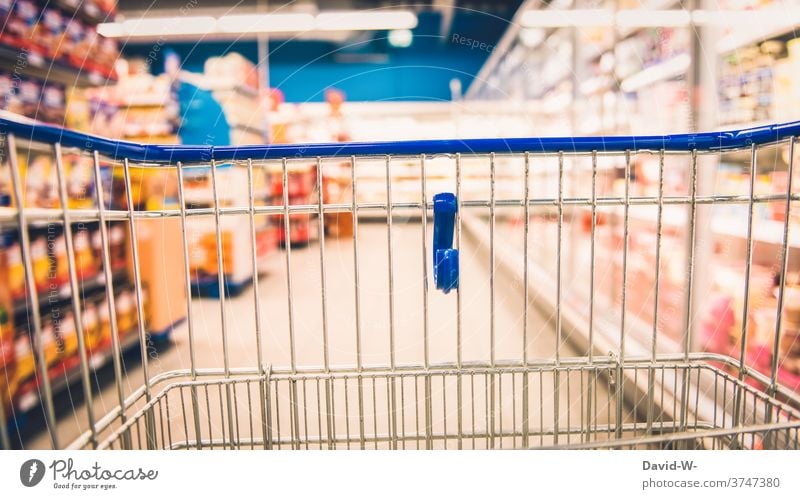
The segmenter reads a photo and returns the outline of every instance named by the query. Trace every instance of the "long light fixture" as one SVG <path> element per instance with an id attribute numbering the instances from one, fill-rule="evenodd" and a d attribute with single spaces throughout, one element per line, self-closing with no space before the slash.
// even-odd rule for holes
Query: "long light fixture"
<path id="1" fill-rule="evenodd" d="M 124 33 L 136 33 L 136 36 L 160 36 L 166 34 L 179 35 L 188 35 L 205 32 L 215 29 L 217 21 L 213 17 L 207 16 L 186 16 L 188 17 L 160 18 L 144 18 L 127 20 L 121 23 L 120 28 L 114 27 L 112 28 L 118 32 Z M 99 25 L 98 30 L 101 35 L 110 37 L 103 27 L 106 23 Z M 108 23 L 111 24 L 120 24 L 118 23 Z"/>
<path id="2" fill-rule="evenodd" d="M 750 27 L 763 24 L 786 24 L 787 20 L 800 22 L 800 7 L 770 7 L 759 10 L 686 10 L 680 9 L 658 10 L 642 8 L 614 10 L 608 9 L 563 9 L 528 10 L 522 14 L 520 22 L 524 28 L 596 27 L 644 28 L 673 27 L 685 27 L 691 24 L 724 27 Z"/>
<path id="3" fill-rule="evenodd" d="M 226 15 L 219 18 L 216 22 L 216 31 L 227 33 L 238 33 L 242 34 L 253 33 L 298 32 L 309 31 L 315 29 L 315 20 L 313 15 L 301 13 L 295 14 L 280 14 Z"/>
<path id="4" fill-rule="evenodd" d="M 676 77 L 688 71 L 692 60 L 688 54 L 681 54 L 665 61 L 649 67 L 625 79 L 621 82 L 620 87 L 624 92 L 632 92 L 645 87 L 653 83 Z"/>
<path id="5" fill-rule="evenodd" d="M 415 14 L 409 11 L 348 11 L 344 12 L 331 12 L 321 13 L 316 16 L 316 29 L 326 31 L 384 30 L 413 29 L 417 24 L 417 18 Z"/>
<path id="6" fill-rule="evenodd" d="M 529 28 L 547 28 L 564 27 L 568 26 L 573 27 L 586 27 L 612 25 L 614 22 L 614 15 L 613 11 L 606 9 L 577 9 L 573 10 L 529 10 L 523 13 L 521 21 L 522 26 Z"/>
<path id="7" fill-rule="evenodd" d="M 109 23 L 98 24 L 98 34 L 109 38 L 135 37 L 163 37 L 197 35 L 279 33 L 299 33 L 316 31 L 409 30 L 416 27 L 418 22 L 416 14 L 405 10 L 385 10 L 381 11 L 350 11 L 321 13 L 315 16 L 306 13 L 225 15 L 216 19 L 210 16 L 145 18 Z"/>

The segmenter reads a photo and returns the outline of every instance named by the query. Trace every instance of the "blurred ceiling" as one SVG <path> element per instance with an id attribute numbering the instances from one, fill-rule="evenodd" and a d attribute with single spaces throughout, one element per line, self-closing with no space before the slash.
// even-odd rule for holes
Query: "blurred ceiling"
<path id="1" fill-rule="evenodd" d="M 269 34 L 269 77 L 271 84 L 285 89 L 288 101 L 321 100 L 320 88 L 335 86 L 345 89 L 353 100 L 371 100 L 392 98 L 417 99 L 450 99 L 450 80 L 459 78 L 463 89 L 467 88 L 507 29 L 523 0 L 436 0 L 424 2 L 403 2 L 391 0 L 331 0 L 286 2 L 247 0 L 230 3 L 218 0 L 119 0 L 117 21 L 180 16 L 220 16 L 253 13 L 304 13 L 313 15 L 335 11 L 380 10 L 410 10 L 418 17 L 411 44 L 407 46 L 392 45 L 387 30 L 362 31 L 319 31 Z M 210 36 L 169 37 L 164 44 L 156 38 L 121 38 L 123 53 L 130 57 L 151 58 L 157 73 L 164 52 L 171 50 L 178 53 L 186 68 L 199 71 L 208 57 L 235 51 L 256 62 L 259 58 L 255 43 L 256 35 L 215 34 Z M 156 55 L 153 59 L 154 41 L 158 41 Z M 477 40 L 475 46 L 465 40 Z"/>
<path id="2" fill-rule="evenodd" d="M 489 43 L 495 41 L 521 4 L 523 0 L 438 0 L 414 2 L 391 0 L 303 0 L 293 1 L 239 0 L 231 3 L 218 0 L 118 0 L 118 21 L 151 18 L 183 16 L 218 16 L 234 14 L 265 13 L 307 13 L 314 14 L 331 11 L 388 10 L 400 10 L 411 11 L 430 22 L 430 17 L 435 17 L 435 32 L 416 33 L 424 36 L 435 35 L 445 38 L 454 31 L 468 38 L 478 38 Z M 363 37 L 363 32 L 313 31 L 306 33 L 270 33 L 270 39 L 315 40 L 326 40 L 343 43 L 353 38 Z M 230 40 L 232 35 L 213 35 L 205 38 L 209 40 Z M 254 34 L 241 36 L 236 39 L 254 38 Z M 137 43 L 143 40 L 130 40 L 129 43 Z"/>

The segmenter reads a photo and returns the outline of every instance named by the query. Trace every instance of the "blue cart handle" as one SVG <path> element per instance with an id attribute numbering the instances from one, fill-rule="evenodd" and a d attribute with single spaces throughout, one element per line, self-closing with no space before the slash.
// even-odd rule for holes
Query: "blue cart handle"
<path id="1" fill-rule="evenodd" d="M 457 210 L 457 200 L 455 195 L 451 193 L 440 193 L 433 196 L 434 225 L 433 232 L 433 271 L 436 288 L 448 293 L 454 289 L 458 289 L 459 277 L 459 250 L 453 248 L 455 221 Z"/>

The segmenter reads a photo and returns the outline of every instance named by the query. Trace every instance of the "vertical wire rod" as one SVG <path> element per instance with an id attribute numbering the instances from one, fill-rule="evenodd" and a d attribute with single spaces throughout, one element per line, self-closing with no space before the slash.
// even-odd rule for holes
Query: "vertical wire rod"
<path id="1" fill-rule="evenodd" d="M 592 151 L 591 156 L 592 182 L 591 180 L 591 217 L 590 240 L 590 268 L 589 291 L 589 342 L 587 355 L 589 364 L 593 365 L 594 345 L 594 303 L 596 271 L 596 240 L 597 218 L 597 172 L 598 168 L 597 159 L 597 151 Z M 587 375 L 586 422 L 587 420 L 587 435 L 593 419 L 592 399 L 593 377 Z"/>
<path id="2" fill-rule="evenodd" d="M 25 199 L 20 178 L 15 135 L 9 134 L 7 140 L 11 178 L 17 208 L 16 212 L 25 277 L 30 319 L 33 323 L 33 345 L 38 373 L 41 381 L 37 385 L 41 387 L 39 394 L 43 404 L 45 422 L 53 449 L 60 448 L 57 431 L 52 389 L 45 357 L 41 321 L 41 310 L 32 267 L 29 230 L 25 206 Z"/>
<path id="3" fill-rule="evenodd" d="M 291 256 L 291 239 L 288 190 L 288 166 L 286 158 L 282 158 L 282 185 L 283 221 L 285 252 L 286 281 L 287 291 L 288 326 L 290 357 L 291 372 L 296 374 L 296 362 L 294 330 L 294 313 L 292 287 Z"/>
<path id="4" fill-rule="evenodd" d="M 772 356 L 769 393 L 774 396 L 777 385 L 778 358 L 779 354 L 781 327 L 782 327 L 782 314 L 784 303 L 786 279 L 786 273 L 788 269 L 789 245 L 789 237 L 791 209 L 791 200 L 793 189 L 793 168 L 795 143 L 796 137 L 791 137 L 789 144 L 787 195 L 785 207 L 782 241 L 780 284 L 779 285 L 775 336 L 773 342 Z"/>
<path id="5" fill-rule="evenodd" d="M 149 373 L 148 350 L 148 340 L 145 328 L 141 273 L 139 256 L 138 239 L 135 220 L 129 158 L 123 158 L 123 168 L 130 233 L 135 295 L 136 295 L 138 325 L 140 345 L 140 350 L 142 361 L 142 372 L 144 380 L 144 392 L 146 403 L 150 403 L 152 396 Z M 155 448 L 153 417 L 152 410 L 148 410 L 145 416 L 146 443 L 149 448 Z"/>
<path id="6" fill-rule="evenodd" d="M 186 297 L 188 344 L 190 361 L 190 376 L 193 381 L 197 379 L 196 364 L 196 350 L 194 342 L 194 325 L 192 305 L 191 275 L 190 267 L 186 205 L 184 185 L 183 166 L 182 162 L 177 162 L 176 168 L 178 183 L 178 198 L 181 221 L 181 234 L 184 265 L 184 282 Z M 192 405 L 196 443 L 198 449 L 202 449 L 199 407 L 197 388 L 193 385 L 191 389 Z"/>
<path id="7" fill-rule="evenodd" d="M 323 355 L 323 365 L 326 373 L 329 371 L 329 355 L 328 332 L 327 299 L 327 294 L 325 246 L 325 234 L 324 215 L 323 211 L 324 205 L 324 190 L 322 170 L 322 161 L 320 157 L 316 157 L 317 175 L 318 205 L 318 232 L 319 244 L 320 266 L 321 306 L 322 325 Z M 326 389 L 328 384 L 326 381 Z"/>
<path id="8" fill-rule="evenodd" d="M 286 272 L 289 342 L 291 370 L 293 374 L 297 372 L 296 365 L 296 357 L 294 327 L 294 313 L 292 283 L 291 256 L 291 235 L 289 205 L 288 168 L 288 163 L 285 157 L 281 159 L 282 165 L 282 197 L 284 213 L 283 215 L 284 227 L 285 256 Z M 291 413 L 290 414 L 290 432 L 292 435 L 292 448 L 295 448 L 294 435 L 296 435 L 298 414 L 297 409 L 297 388 L 295 379 L 288 382 Z M 280 422 L 280 413 L 276 414 L 278 425 Z M 278 392 L 275 397 L 279 397 Z"/>
<path id="9" fill-rule="evenodd" d="M 61 205 L 61 214 L 64 227 L 64 238 L 67 248 L 67 271 L 69 275 L 69 286 L 72 293 L 71 299 L 72 305 L 72 315 L 75 321 L 75 332 L 78 339 L 78 358 L 80 362 L 81 377 L 86 407 L 86 414 L 90 435 L 89 439 L 93 448 L 97 448 L 97 429 L 94 414 L 94 395 L 92 391 L 92 383 L 89 371 L 89 359 L 86 354 L 86 337 L 83 327 L 83 315 L 81 309 L 81 289 L 78 281 L 77 262 L 75 258 L 75 242 L 72 236 L 72 221 L 69 211 L 69 198 L 67 194 L 67 183 L 64 177 L 64 158 L 61 152 L 61 144 L 57 142 L 52 146 L 56 161 L 56 180 L 58 184 L 58 198 Z"/>
<path id="10" fill-rule="evenodd" d="M 528 367 L 528 322 L 529 294 L 528 285 L 529 279 L 528 275 L 529 267 L 529 248 L 530 196 L 530 153 L 526 152 L 524 156 L 524 188 L 523 227 L 523 324 L 522 347 L 522 358 L 524 367 Z M 523 372 L 522 379 L 522 444 L 523 448 L 527 448 L 529 444 L 528 439 L 529 413 L 528 373 L 527 369 Z"/>
<path id="11" fill-rule="evenodd" d="M 249 222 L 251 241 L 251 266 L 253 286 L 253 298 L 255 317 L 255 329 L 256 355 L 258 366 L 258 372 L 262 375 L 265 373 L 262 348 L 263 342 L 262 338 L 263 334 L 261 316 L 258 262 L 258 258 L 257 235 L 255 217 L 255 200 L 254 185 L 253 166 L 252 159 L 247 159 L 248 194 Z"/>
<path id="12" fill-rule="evenodd" d="M 356 363 L 358 371 L 362 371 L 361 330 L 360 289 L 359 262 L 358 229 L 358 220 L 357 185 L 356 162 L 355 156 L 351 156 L 350 160 L 351 172 L 352 215 L 353 219 L 353 252 L 354 274 L 355 309 L 356 355 Z"/>
<path id="13" fill-rule="evenodd" d="M 619 367 L 617 368 L 616 383 L 616 393 L 615 432 L 616 438 L 621 438 L 622 434 L 622 422 L 624 387 L 624 381 L 622 370 L 625 358 L 626 320 L 627 292 L 627 270 L 629 246 L 629 222 L 630 200 L 630 178 L 631 156 L 630 151 L 625 151 L 625 166 L 623 218 L 623 238 L 622 271 L 620 332 L 619 351 Z"/>
<path id="14" fill-rule="evenodd" d="M 352 155 L 350 159 L 351 169 L 352 216 L 353 218 L 353 248 L 354 270 L 355 314 L 356 348 L 356 365 L 359 372 L 363 369 L 362 349 L 361 338 L 361 315 L 360 292 L 359 261 L 358 228 L 358 217 L 356 157 Z M 360 447 L 363 451 L 365 447 L 364 405 L 363 390 L 363 379 L 360 375 L 357 379 Z"/>
<path id="15" fill-rule="evenodd" d="M 559 152 L 558 159 L 557 212 L 557 231 L 556 272 L 556 318 L 555 323 L 556 335 L 555 358 L 556 366 L 560 366 L 560 353 L 562 341 L 562 316 L 561 312 L 562 292 L 562 248 L 563 226 L 563 190 L 564 156 L 563 152 Z M 554 410 L 554 444 L 558 444 L 558 431 L 560 419 L 560 373 L 559 369 L 555 369 L 553 373 L 554 379 Z"/>
<path id="16" fill-rule="evenodd" d="M 490 160 L 490 230 L 490 259 L 489 263 L 490 277 L 490 364 L 493 368 L 496 362 L 495 317 L 495 263 L 496 259 L 495 250 L 496 200 L 496 168 L 495 153 L 491 153 L 489 158 Z M 495 382 L 495 377 L 493 373 L 489 379 L 489 385 L 490 419 L 489 423 L 490 429 L 490 446 L 494 448 L 494 439 L 493 435 L 495 428 L 496 421 Z"/>
<path id="17" fill-rule="evenodd" d="M 422 244 L 422 280 L 423 302 L 423 359 L 425 368 L 429 368 L 429 344 L 428 337 L 429 331 L 428 296 L 428 260 L 427 237 L 427 196 L 426 179 L 425 156 L 423 153 L 420 158 L 421 196 L 421 212 Z"/>
<path id="18" fill-rule="evenodd" d="M 263 352 L 263 333 L 262 329 L 258 263 L 258 253 L 255 214 L 255 201 L 253 167 L 252 159 L 248 159 L 247 164 L 248 194 L 249 221 L 251 240 L 251 260 L 253 276 L 253 295 L 255 318 L 255 328 L 256 356 L 259 374 L 263 377 L 266 373 L 264 365 Z M 259 395 L 262 435 L 266 435 L 266 397 L 264 391 L 259 388 Z M 266 438 L 264 438 L 264 444 L 266 449 Z"/>
<path id="19" fill-rule="evenodd" d="M 461 153 L 457 153 L 455 157 L 456 189 L 456 201 L 457 205 L 455 230 L 456 246 L 459 250 L 461 258 L 464 254 L 462 247 L 462 163 Z M 461 290 L 463 281 L 459 275 L 459 285 L 456 291 L 456 364 L 460 370 L 462 363 L 463 347 L 462 342 L 462 331 L 463 327 L 462 316 L 462 295 Z M 459 376 L 459 383 L 461 379 Z"/>
<path id="20" fill-rule="evenodd" d="M 388 309 L 389 317 L 389 344 L 390 366 L 393 371 L 395 367 L 395 332 L 394 317 L 395 313 L 394 294 L 393 232 L 393 214 L 391 164 L 391 156 L 387 155 L 385 159 L 386 171 L 387 217 L 387 243 L 389 298 L 389 305 Z M 395 378 L 391 377 L 387 382 L 388 388 L 387 392 L 389 421 L 388 422 L 389 435 L 394 438 L 396 427 L 396 415 L 394 407 L 395 391 Z M 396 446 L 396 441 L 390 437 L 390 449 Z M 373 378 L 373 391 L 375 381 Z"/>
<path id="21" fill-rule="evenodd" d="M 318 209 L 318 227 L 320 271 L 321 307 L 323 351 L 323 364 L 325 372 L 328 373 L 330 367 L 329 356 L 327 301 L 326 263 L 325 248 L 324 194 L 324 189 L 321 157 L 316 157 L 317 173 Z M 335 437 L 334 432 L 334 414 L 332 409 L 332 381 L 328 376 L 324 382 L 325 388 L 326 425 L 328 449 L 334 448 L 333 441 Z"/>
<path id="22" fill-rule="evenodd" d="M 663 215 L 664 160 L 664 149 L 659 152 L 658 198 L 657 213 L 656 241 L 654 290 L 654 312 L 651 343 L 651 361 L 655 363 L 657 352 L 658 323 L 659 313 L 659 301 L 660 279 Z M 648 402 L 646 426 L 648 435 L 652 428 L 655 406 L 654 394 L 655 388 L 655 371 L 651 366 L 648 370 Z"/>
<path id="23" fill-rule="evenodd" d="M 225 303 L 225 274 L 223 252 L 223 244 L 221 220 L 216 160 L 211 159 L 211 168 L 212 192 L 215 222 L 217 273 L 221 319 L 222 339 L 224 374 L 226 378 L 230 378 L 230 360 L 226 310 Z M 225 385 L 227 407 L 228 433 L 230 439 L 231 449 L 235 446 L 234 437 L 233 424 L 231 384 L 227 383 Z"/>
<path id="24" fill-rule="evenodd" d="M 490 213 L 489 227 L 490 235 L 490 259 L 489 264 L 490 280 L 490 365 L 494 367 L 496 361 L 495 342 L 495 240 L 496 208 L 496 170 L 495 153 L 490 153 L 490 203 L 489 207 Z"/>
<path id="25" fill-rule="evenodd" d="M 394 319 L 394 283 L 393 260 L 393 246 L 392 207 L 391 164 L 391 156 L 387 155 L 385 159 L 386 169 L 387 216 L 387 243 L 389 299 L 388 307 L 389 319 L 389 356 L 391 369 L 394 370 L 395 366 L 395 342 Z"/>
<path id="26" fill-rule="evenodd" d="M 456 181 L 456 203 L 457 203 L 455 232 L 456 241 L 456 245 L 461 256 L 465 254 L 462 248 L 461 228 L 462 220 L 462 187 L 461 154 L 457 153 L 455 157 Z M 462 298 L 462 290 L 463 281 L 459 275 L 459 285 L 456 291 L 456 365 L 459 370 L 462 366 Z M 457 375 L 457 407 L 458 411 L 457 418 L 458 442 L 458 450 L 462 449 L 463 443 L 463 384 L 462 375 Z"/>
<path id="27" fill-rule="evenodd" d="M 523 219 L 523 280 L 522 284 L 523 290 L 523 313 L 522 356 L 523 365 L 527 368 L 528 362 L 528 308 L 529 292 L 528 288 L 529 276 L 529 264 L 528 260 L 529 252 L 529 228 L 530 206 L 529 202 L 530 196 L 529 188 L 530 168 L 530 154 L 526 152 L 524 156 L 524 196 Z"/>
<path id="28" fill-rule="evenodd" d="M 694 277 L 694 263 L 696 240 L 697 196 L 697 149 L 691 151 L 690 211 L 687 267 L 686 278 L 686 301 L 684 327 L 685 331 L 682 348 L 684 356 L 684 361 L 688 361 L 692 340 L 692 334 L 693 312 L 692 308 Z M 680 416 L 680 430 L 685 429 L 688 413 L 689 371 L 684 368 L 682 378 L 682 400 Z M 755 162 L 755 147 L 753 147 L 753 158 Z M 752 209 L 749 220 L 752 221 Z M 752 194 L 749 199 L 752 201 Z"/>
<path id="29" fill-rule="evenodd" d="M 102 249 L 102 262 L 106 288 L 106 301 L 108 309 L 112 352 L 112 361 L 115 379 L 115 384 L 120 411 L 119 416 L 121 425 L 125 425 L 127 419 L 126 406 L 123 385 L 122 353 L 118 333 L 113 277 L 110 258 L 110 246 L 105 208 L 105 201 L 101 174 L 99 152 L 93 151 L 93 166 L 95 182 L 95 194 L 100 223 L 99 225 Z M 130 448 L 129 433 L 124 431 L 121 442 L 126 450 Z"/>
<path id="30" fill-rule="evenodd" d="M 85 332 L 83 327 L 82 312 L 80 300 L 81 290 L 77 275 L 75 252 L 70 213 L 68 204 L 69 200 L 67 193 L 63 157 L 60 143 L 54 143 L 53 150 L 55 158 L 59 197 L 62 213 L 62 219 L 67 256 L 68 272 L 71 294 L 71 303 L 77 339 L 81 378 L 81 382 L 85 398 L 85 403 L 90 434 L 90 442 L 93 448 L 97 448 L 96 422 L 94 412 L 94 401 L 86 345 Z"/>
<path id="31" fill-rule="evenodd" d="M 217 273 L 217 277 L 219 293 L 219 303 L 220 307 L 224 374 L 226 378 L 230 378 L 230 363 L 228 343 L 227 316 L 225 306 L 225 271 L 224 266 L 222 233 L 219 198 L 216 161 L 211 159 L 211 168 L 212 192 L 215 223 L 216 247 Z"/>
<path id="32" fill-rule="evenodd" d="M 423 351 L 424 365 L 426 372 L 429 366 L 429 339 L 428 284 L 427 223 L 428 210 L 426 181 L 425 154 L 420 155 L 421 191 L 421 211 L 422 245 L 423 309 Z M 427 450 L 432 448 L 432 424 L 431 391 L 430 376 L 426 374 L 423 378 L 424 388 L 425 445 Z M 417 389 L 418 379 L 414 377 L 415 385 L 415 393 Z M 419 404 L 419 398 L 415 397 L 417 401 L 417 407 Z M 417 433 L 419 436 L 419 429 Z"/>
<path id="33" fill-rule="evenodd" d="M 389 298 L 388 310 L 389 316 L 389 348 L 390 366 L 393 371 L 395 368 L 395 330 L 394 317 L 395 313 L 394 292 L 393 225 L 393 214 L 391 164 L 391 156 L 387 155 L 385 159 L 386 171 L 387 217 L 387 243 Z M 390 448 L 396 448 L 396 414 L 394 401 L 395 399 L 395 378 L 392 377 L 387 380 L 387 406 L 389 418 L 388 425 L 390 440 Z M 373 378 L 373 391 L 375 381 Z"/>

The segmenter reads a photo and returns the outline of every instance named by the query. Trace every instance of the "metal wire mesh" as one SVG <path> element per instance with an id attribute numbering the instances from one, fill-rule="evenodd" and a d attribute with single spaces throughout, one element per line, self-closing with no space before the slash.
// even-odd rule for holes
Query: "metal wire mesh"
<path id="1" fill-rule="evenodd" d="M 536 149 L 534 139 L 507 152 L 441 153 L 448 143 L 422 144 L 432 151 L 416 154 L 360 154 L 361 145 L 309 151 L 298 145 L 293 156 L 265 149 L 241 149 L 218 161 L 177 150 L 175 159 L 130 160 L 137 149 L 112 154 L 92 137 L 69 149 L 91 157 L 96 185 L 102 185 L 101 168 L 120 170 L 127 209 L 108 207 L 103 188 L 97 188 L 93 208 L 72 209 L 65 188 L 62 136 L 55 132 L 46 141 L 55 159 L 60 196 L 58 208 L 39 208 L 20 203 L 0 210 L 2 224 L 19 229 L 41 405 L 53 448 L 62 446 L 43 345 L 28 226 L 44 222 L 60 224 L 66 233 L 72 308 L 78 317 L 82 308 L 72 238 L 75 222 L 99 222 L 109 313 L 116 326 L 108 224 L 128 224 L 142 379 L 134 381 L 127 375 L 117 331 L 112 334 L 112 359 L 117 406 L 99 415 L 92 396 L 97 377 L 86 353 L 84 331 L 76 321 L 86 428 L 71 448 L 265 448 L 269 449 L 614 447 L 625 448 L 797 448 L 799 398 L 778 382 L 779 339 L 789 256 L 789 223 L 792 204 L 800 199 L 792 186 L 795 138 L 786 134 L 730 148 L 749 155 L 751 173 L 759 171 L 759 152 L 777 144 L 788 152 L 788 183 L 785 193 L 757 193 L 754 173 L 747 193 L 719 193 L 697 187 L 705 159 L 724 153 L 705 145 L 669 149 L 666 137 L 653 149 L 653 139 L 608 145 L 601 151 L 575 146 L 573 151 Z M 727 206 L 747 207 L 742 324 L 738 356 L 706 353 L 696 348 L 697 273 L 705 271 L 708 209 Z M 151 371 L 137 227 L 148 221 L 171 219 L 180 222 L 183 275 L 187 298 L 188 362 L 178 370 Z M 238 216 L 248 224 L 254 322 L 245 328 L 227 307 L 228 276 L 217 272 L 220 365 L 205 369 L 198 360 L 201 322 L 193 310 L 187 226 L 202 218 L 213 222 L 217 269 L 225 269 L 223 223 Z M 746 365 L 755 208 L 779 203 L 785 214 L 779 246 L 776 324 L 771 337 L 771 366 L 763 373 Z M 488 267 L 482 281 L 464 282 L 451 301 L 445 302 L 429 288 L 431 259 L 429 218 L 432 194 L 444 190 L 456 193 L 455 246 L 461 248 L 472 239 Z M 299 284 L 313 271 L 297 272 L 290 228 L 294 216 L 309 216 L 323 235 L 326 215 L 349 214 L 352 218 L 351 269 L 346 289 L 327 280 L 333 265 L 323 236 L 310 250 L 318 253 L 317 306 L 311 311 L 301 299 L 310 292 Z M 287 328 L 275 332 L 267 324 L 257 259 L 256 220 L 265 216 L 281 222 L 285 247 L 281 256 L 281 288 Z M 667 214 L 673 207 L 684 211 L 685 249 L 668 257 L 683 262 L 684 289 L 668 319 L 659 298 Z M 655 230 L 654 299 L 642 302 L 630 291 L 636 268 L 632 262 L 631 225 L 645 222 Z M 152 209 L 135 207 L 135 172 L 160 170 L 176 181 L 177 206 Z M 498 322 L 499 288 L 509 287 L 503 264 L 518 278 L 520 335 L 509 341 Z M 611 258 L 619 268 L 611 298 L 600 298 L 599 239 L 610 234 L 620 240 Z M 549 306 L 553 340 L 552 350 L 532 352 L 530 322 L 534 301 Z M 300 203 L 290 199 L 290 171 L 299 163 L 314 164 L 316 199 Z M 581 280 L 568 272 L 577 242 L 569 233 L 579 214 L 586 215 L 588 274 Z M 386 245 L 379 264 L 364 272 L 365 260 L 376 261 L 375 249 L 360 245 L 359 232 L 371 216 L 386 225 Z M 554 242 L 548 270 L 532 265 L 537 217 L 547 222 Z M 632 192 L 633 159 L 646 156 L 657 166 L 655 192 Z M 399 282 L 407 278 L 419 288 L 413 296 L 420 323 L 412 328 L 398 326 L 408 310 L 398 304 Z M 349 200 L 333 201 L 322 196 L 324 171 L 347 171 Z M 446 348 L 435 351 L 431 314 L 448 306 L 454 331 Z M 15 200 L 25 199 L 16 135 L 5 135 Z M 385 283 L 385 320 L 365 322 L 375 305 L 363 297 L 365 283 Z M 197 207 L 187 196 L 186 185 L 198 172 L 210 180 L 210 206 Z M 256 362 L 246 368 L 232 363 L 231 337 L 252 339 Z M 508 265 L 508 210 L 518 211 L 521 246 L 516 264 Z M 264 202 L 254 187 L 255 174 L 273 171 L 282 195 Z M 227 172 L 240 173 L 248 202 L 239 205 L 226 197 Z M 395 191 L 392 172 L 405 168 L 420 180 L 412 192 Z M 414 262 L 396 250 L 396 239 L 416 231 Z M 332 330 L 345 330 L 352 339 L 348 355 L 330 345 Z M 684 190 L 665 192 L 665 170 L 682 174 Z M 329 302 L 344 291 L 351 294 L 352 311 L 331 310 Z M 367 199 L 359 187 L 370 179 L 384 186 L 382 197 Z M 465 289 L 484 291 L 485 309 L 464 301 Z M 477 316 L 485 336 L 477 347 L 469 322 Z M 616 171 L 617 190 L 601 186 L 600 176 Z M 299 351 L 312 337 L 315 353 L 313 364 Z M 406 333 L 418 337 L 417 349 L 400 348 Z M 4 128 L 33 136 L 35 130 L 3 121 Z M 606 233 L 600 218 L 614 219 L 614 231 Z M 376 337 L 384 342 L 380 356 L 373 353 Z M 582 294 L 572 289 L 575 280 L 587 284 Z M 303 324 L 312 314 L 320 317 L 312 328 Z M 640 312 L 646 308 L 653 311 L 645 321 Z M 664 332 L 667 326 L 679 332 L 671 337 Z M 9 446 L 2 420 L 3 445 Z"/>
<path id="2" fill-rule="evenodd" d="M 295 374 L 287 373 L 170 383 L 148 404 L 100 444 L 100 448 L 201 449 L 505 449 L 553 447 L 599 448 L 798 449 L 798 412 L 719 369 L 700 363 L 647 363 L 625 367 L 605 363 L 551 367 L 469 367 L 388 372 Z M 630 380 L 623 417 L 617 420 L 615 385 L 624 375 Z M 741 404 L 742 426 L 737 427 L 731 415 L 736 404 Z M 145 417 L 151 417 L 156 431 L 148 438 Z M 648 392 L 647 384 L 655 380 L 659 389 Z M 194 400 L 200 409 L 193 415 Z"/>

